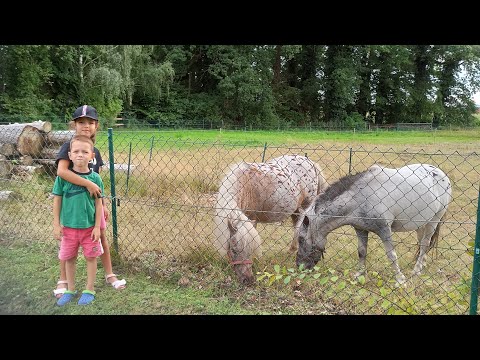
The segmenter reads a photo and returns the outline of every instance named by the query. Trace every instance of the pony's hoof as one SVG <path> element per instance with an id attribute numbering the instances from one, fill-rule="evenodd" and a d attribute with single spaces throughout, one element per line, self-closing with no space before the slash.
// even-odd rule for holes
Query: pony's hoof
<path id="1" fill-rule="evenodd" d="M 421 270 L 415 270 L 415 268 L 412 272 L 412 276 L 420 276 L 421 274 Z"/>
<path id="2" fill-rule="evenodd" d="M 406 286 L 407 279 L 406 278 L 406 277 L 402 274 L 398 276 L 397 275 L 396 282 L 395 286 L 398 287 L 402 286 Z"/>
<path id="3" fill-rule="evenodd" d="M 364 270 L 360 270 L 362 271 L 358 271 L 354 274 L 354 278 L 357 279 L 361 276 L 365 276 L 366 278 L 366 271 Z"/>

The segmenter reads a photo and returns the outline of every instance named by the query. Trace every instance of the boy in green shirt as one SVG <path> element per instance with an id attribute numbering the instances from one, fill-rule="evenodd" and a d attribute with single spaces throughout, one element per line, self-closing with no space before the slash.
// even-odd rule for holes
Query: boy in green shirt
<path id="1" fill-rule="evenodd" d="M 58 299 L 57 305 L 62 306 L 72 301 L 76 294 L 75 287 L 75 280 L 76 262 L 79 246 L 82 246 L 87 265 L 87 285 L 78 302 L 79 305 L 86 305 L 91 303 L 95 297 L 94 286 L 97 268 L 97 257 L 103 254 L 103 248 L 100 241 L 100 227 L 102 212 L 102 201 L 101 197 L 93 199 L 85 187 L 75 185 L 57 176 L 53 188 L 54 201 L 53 205 L 54 227 L 54 237 L 61 241 L 58 259 L 66 261 L 66 271 L 68 287 L 63 296 Z M 73 164 L 73 172 L 97 184 L 101 188 L 103 198 L 104 185 L 99 174 L 90 170 L 88 163 L 94 159 L 94 145 L 91 139 L 84 135 L 76 135 L 71 139 L 69 156 Z"/>

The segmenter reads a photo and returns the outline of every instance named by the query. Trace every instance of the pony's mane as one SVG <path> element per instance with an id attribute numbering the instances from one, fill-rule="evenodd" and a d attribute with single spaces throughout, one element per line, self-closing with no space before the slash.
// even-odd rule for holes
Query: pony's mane
<path id="1" fill-rule="evenodd" d="M 319 195 L 315 201 L 315 206 L 314 210 L 317 211 L 318 207 L 325 203 L 333 200 L 350 189 L 352 185 L 362 178 L 371 171 L 371 168 L 353 175 L 346 175 L 341 178 L 329 186 L 323 193 Z"/>
<path id="2" fill-rule="evenodd" d="M 219 189 L 218 205 L 224 207 L 228 206 L 227 210 L 233 209 L 238 207 L 237 200 L 238 186 L 239 188 L 238 182 L 245 170 L 249 168 L 249 164 L 245 162 L 239 162 L 241 163 L 232 164 L 228 169 L 223 179 Z"/>
<path id="3" fill-rule="evenodd" d="M 239 208 L 244 210 L 244 211 L 252 207 L 252 204 L 255 204 L 258 200 L 255 194 L 259 179 L 262 177 L 265 177 L 266 174 L 249 165 L 250 164 L 244 164 L 247 166 L 242 166 L 235 170 L 235 175 L 238 183 L 237 184 L 239 191 L 237 191 L 236 203 Z"/>

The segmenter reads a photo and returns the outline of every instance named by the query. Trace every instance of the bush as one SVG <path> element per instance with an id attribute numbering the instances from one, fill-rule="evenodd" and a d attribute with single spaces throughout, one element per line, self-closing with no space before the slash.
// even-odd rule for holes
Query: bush
<path id="1" fill-rule="evenodd" d="M 365 120 L 363 116 L 357 112 L 354 112 L 350 114 L 350 115 L 346 117 L 345 121 L 345 125 L 347 128 L 354 129 L 358 129 L 362 130 L 365 129 Z"/>

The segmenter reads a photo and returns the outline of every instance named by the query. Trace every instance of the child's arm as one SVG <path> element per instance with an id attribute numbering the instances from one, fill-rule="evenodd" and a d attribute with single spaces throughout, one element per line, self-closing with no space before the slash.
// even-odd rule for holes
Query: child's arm
<path id="1" fill-rule="evenodd" d="M 100 240 L 100 227 L 102 212 L 102 206 L 103 208 L 102 201 L 103 197 L 96 197 L 95 200 L 95 223 L 94 228 L 93 228 L 91 237 L 94 242 Z"/>
<path id="2" fill-rule="evenodd" d="M 69 170 L 69 164 L 70 164 L 69 160 L 64 159 L 60 159 L 58 163 L 57 171 L 57 175 L 67 181 L 76 185 L 85 187 L 88 191 L 92 197 L 95 196 L 101 196 L 102 194 L 101 190 L 98 185 L 93 182 L 81 177 L 73 172 L 74 171 Z"/>
<path id="3" fill-rule="evenodd" d="M 106 206 L 106 200 L 105 196 L 103 197 L 102 198 L 103 209 L 104 211 L 105 221 L 108 221 L 109 219 L 109 211 Z M 100 170 L 99 171 L 100 173 Z"/>
<path id="4" fill-rule="evenodd" d="M 109 211 L 107 207 L 106 206 L 106 202 L 105 197 L 102 198 L 102 202 L 104 213 L 105 221 L 109 221 Z"/>
<path id="5" fill-rule="evenodd" d="M 54 238 L 60 241 L 62 236 L 62 230 L 60 222 L 60 214 L 62 203 L 62 197 L 57 195 L 54 195 L 53 204 L 53 216 Z"/>

